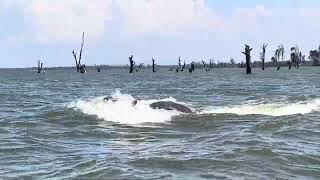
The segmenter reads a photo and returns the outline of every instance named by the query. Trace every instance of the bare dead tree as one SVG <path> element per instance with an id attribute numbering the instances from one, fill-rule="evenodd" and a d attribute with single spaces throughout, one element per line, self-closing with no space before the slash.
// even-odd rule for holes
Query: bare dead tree
<path id="1" fill-rule="evenodd" d="M 181 63 L 180 55 L 179 57 L 178 62 L 178 68 L 177 66 L 178 71 L 183 71 Z"/>
<path id="2" fill-rule="evenodd" d="M 130 72 L 128 73 L 133 73 L 134 65 L 135 67 L 135 62 L 133 60 L 133 56 L 132 54 L 129 58 L 130 68 Z"/>
<path id="3" fill-rule="evenodd" d="M 252 50 L 249 45 L 245 45 L 245 52 L 241 52 L 246 56 L 246 73 L 248 74 L 252 74 L 251 67 L 251 56 L 250 54 Z"/>
<path id="4" fill-rule="evenodd" d="M 289 69 L 291 69 L 292 65 L 298 69 L 299 69 L 300 64 L 302 60 L 302 55 L 301 51 L 300 51 L 298 46 L 294 46 L 296 47 L 292 47 L 291 50 L 291 54 L 290 58 L 291 56 L 289 63 Z"/>
<path id="5" fill-rule="evenodd" d="M 206 72 L 210 71 L 210 66 L 208 69 L 206 64 L 202 59 L 202 63 L 204 68 Z"/>
<path id="6" fill-rule="evenodd" d="M 191 62 L 190 65 L 189 69 L 188 67 L 189 73 L 192 73 L 194 70 L 195 69 L 194 62 Z"/>
<path id="7" fill-rule="evenodd" d="M 76 65 L 77 71 L 78 73 L 80 70 L 80 64 L 79 66 L 77 58 L 77 54 L 73 49 L 72 53 L 74 57 Z"/>
<path id="8" fill-rule="evenodd" d="M 244 68 L 244 62 L 242 61 L 240 65 L 240 68 Z"/>
<path id="9" fill-rule="evenodd" d="M 73 49 L 72 53 L 74 57 L 76 65 L 77 71 L 78 72 L 82 73 L 86 73 L 85 65 L 83 64 L 82 66 L 81 62 L 83 50 L 84 42 L 84 34 L 85 36 L 84 31 L 82 35 L 82 40 L 81 44 L 79 57 L 77 59 L 77 51 L 76 53 Z"/>
<path id="10" fill-rule="evenodd" d="M 152 71 L 155 72 L 156 72 L 155 67 L 156 66 L 158 65 L 155 63 L 155 59 L 153 57 L 152 59 Z"/>
<path id="11" fill-rule="evenodd" d="M 264 43 L 262 46 L 262 53 L 260 53 L 260 57 L 262 61 L 262 70 L 266 69 L 265 68 L 265 59 L 266 47 L 269 45 Z"/>
<path id="12" fill-rule="evenodd" d="M 37 73 L 40 74 L 42 70 L 43 66 L 43 63 L 38 60 L 38 69 Z"/>
<path id="13" fill-rule="evenodd" d="M 97 72 L 101 72 L 101 68 L 100 67 L 95 65 L 95 66 L 97 70 Z"/>
<path id="14" fill-rule="evenodd" d="M 278 66 L 277 70 L 280 70 L 280 64 L 279 62 L 281 57 L 282 61 L 284 60 L 284 56 L 285 50 L 283 45 L 279 45 L 275 52 L 275 57 L 274 55 L 275 59 L 274 57 L 273 60 L 274 63 L 277 62 Z"/>
<path id="15" fill-rule="evenodd" d="M 185 60 L 184 63 L 182 67 L 182 71 L 185 69 L 186 65 Z"/>
<path id="16" fill-rule="evenodd" d="M 211 58 L 209 62 L 209 67 L 210 69 L 213 68 L 214 64 L 213 60 Z"/>
<path id="17" fill-rule="evenodd" d="M 303 56 L 300 50 L 299 56 L 299 60 L 297 64 L 297 67 L 295 68 L 299 69 L 301 63 L 303 58 Z"/>
<path id="18" fill-rule="evenodd" d="M 136 72 L 139 72 L 142 67 L 143 67 L 144 63 L 140 63 L 139 67 L 137 69 L 136 67 Z"/>

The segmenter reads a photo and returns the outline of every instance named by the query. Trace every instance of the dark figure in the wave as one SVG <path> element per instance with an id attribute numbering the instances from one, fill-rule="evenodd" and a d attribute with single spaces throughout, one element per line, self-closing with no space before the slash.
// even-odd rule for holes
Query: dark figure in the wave
<path id="1" fill-rule="evenodd" d="M 161 109 L 170 110 L 174 110 L 185 113 L 193 113 L 191 109 L 184 105 L 180 104 L 170 101 L 160 101 L 150 104 L 150 107 L 154 109 Z"/>
<path id="2" fill-rule="evenodd" d="M 108 96 L 104 98 L 104 101 L 107 101 L 112 100 L 113 104 L 114 103 L 118 101 L 118 99 L 116 99 L 111 96 Z"/>
<path id="3" fill-rule="evenodd" d="M 134 100 L 132 103 L 132 106 L 136 106 L 138 102 L 138 100 Z"/>

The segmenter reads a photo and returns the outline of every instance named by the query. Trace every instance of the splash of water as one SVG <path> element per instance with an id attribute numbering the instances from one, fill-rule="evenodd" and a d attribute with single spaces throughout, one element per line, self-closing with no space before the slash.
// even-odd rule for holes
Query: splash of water
<path id="1" fill-rule="evenodd" d="M 237 106 L 212 107 L 206 108 L 208 109 L 201 112 L 201 113 L 208 114 L 226 114 L 247 115 L 257 115 L 278 116 L 283 116 L 299 114 L 307 114 L 315 111 L 319 111 L 320 109 L 320 99 L 314 99 L 316 100 L 305 101 L 293 103 L 282 103 L 260 104 L 254 104 L 250 103 Z"/>
<path id="2" fill-rule="evenodd" d="M 119 100 L 116 102 L 108 101 L 104 100 L 104 97 L 99 97 L 89 100 L 79 100 L 69 105 L 69 108 L 73 108 L 89 115 L 94 115 L 103 120 L 125 124 L 157 123 L 163 123 L 171 120 L 172 117 L 180 115 L 181 113 L 177 111 L 170 111 L 150 108 L 150 104 L 160 100 L 177 102 L 175 98 L 169 98 L 158 100 L 154 99 L 148 100 L 140 100 L 136 106 L 132 106 L 132 102 L 136 99 L 128 94 L 123 94 L 119 91 L 117 91 L 111 96 Z M 299 114 L 306 114 L 320 110 L 320 99 L 314 99 L 314 100 L 295 102 L 297 103 L 271 103 L 267 104 L 263 103 L 248 102 L 244 104 L 236 106 L 208 107 L 197 114 L 225 114 L 250 115 L 284 116 Z"/>
<path id="3" fill-rule="evenodd" d="M 112 97 L 118 99 L 117 102 L 107 101 L 104 100 L 104 97 L 98 97 L 91 100 L 78 100 L 77 102 L 69 104 L 69 108 L 74 108 L 77 110 L 79 110 L 85 114 L 98 116 L 97 117 L 104 120 L 125 124 L 130 124 L 153 123 L 162 123 L 168 121 L 170 121 L 172 116 L 180 115 L 182 113 L 175 111 L 170 111 L 158 109 L 152 109 L 149 105 L 154 102 L 159 101 L 154 99 L 152 100 L 142 100 L 138 102 L 136 106 L 133 106 L 132 103 L 135 99 L 131 95 L 127 94 L 123 94 L 118 91 L 112 95 Z M 169 101 L 177 101 L 173 98 L 162 99 L 162 100 Z"/>

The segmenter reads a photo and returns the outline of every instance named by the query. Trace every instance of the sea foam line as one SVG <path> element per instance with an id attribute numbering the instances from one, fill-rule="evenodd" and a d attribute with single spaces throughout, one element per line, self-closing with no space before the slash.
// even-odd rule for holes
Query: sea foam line
<path id="1" fill-rule="evenodd" d="M 212 107 L 204 108 L 207 110 L 202 111 L 201 114 L 226 114 L 247 115 L 257 115 L 278 116 L 282 116 L 300 114 L 306 114 L 320 110 L 320 99 L 316 99 L 314 100 L 306 101 L 302 102 L 290 103 L 281 103 L 259 104 L 253 104 L 249 103 L 236 106 Z"/>

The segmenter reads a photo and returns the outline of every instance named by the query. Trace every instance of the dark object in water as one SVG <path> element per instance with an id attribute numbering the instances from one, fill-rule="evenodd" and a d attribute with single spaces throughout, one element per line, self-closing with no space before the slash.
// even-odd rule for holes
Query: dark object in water
<path id="1" fill-rule="evenodd" d="M 135 61 L 133 61 L 133 56 L 132 54 L 129 58 L 130 66 L 130 72 L 128 73 L 133 73 L 133 69 L 135 65 Z"/>
<path id="2" fill-rule="evenodd" d="M 157 102 L 150 104 L 150 107 L 154 109 L 159 109 L 172 110 L 176 110 L 180 112 L 187 113 L 192 113 L 192 110 L 186 106 L 170 101 L 161 101 Z"/>
<path id="3" fill-rule="evenodd" d="M 246 74 L 252 74 L 251 65 L 250 66 L 251 62 L 251 54 L 250 54 L 252 50 L 249 45 L 245 45 L 245 51 L 243 52 L 241 52 L 245 55 L 246 59 Z"/>
<path id="4" fill-rule="evenodd" d="M 81 74 L 86 73 L 87 70 L 86 69 L 84 63 L 82 66 L 81 61 L 82 55 L 84 43 L 84 33 L 83 31 L 82 37 L 82 41 L 80 51 L 79 57 L 77 59 L 77 54 L 73 49 L 72 53 L 74 57 L 76 65 L 77 71 L 78 72 L 83 73 Z"/>
<path id="5" fill-rule="evenodd" d="M 277 70 L 280 70 L 280 66 L 278 66 Z"/>
<path id="6" fill-rule="evenodd" d="M 43 63 L 39 61 L 38 62 L 38 69 L 37 73 L 40 74 L 42 70 L 43 66 Z"/>
<path id="7" fill-rule="evenodd" d="M 103 99 L 107 101 L 113 98 L 110 96 L 108 96 Z"/>
<path id="8" fill-rule="evenodd" d="M 118 101 L 118 99 L 116 99 L 110 96 L 108 96 L 103 99 L 103 100 L 107 101 L 112 100 L 113 103 Z"/>
<path id="9" fill-rule="evenodd" d="M 134 100 L 132 103 L 132 106 L 135 106 L 138 102 L 138 100 Z"/>

